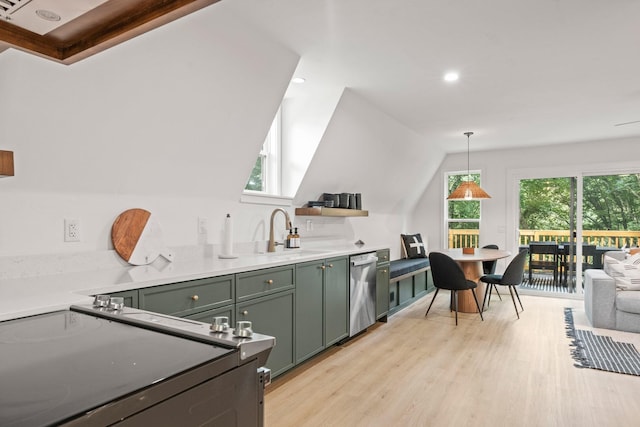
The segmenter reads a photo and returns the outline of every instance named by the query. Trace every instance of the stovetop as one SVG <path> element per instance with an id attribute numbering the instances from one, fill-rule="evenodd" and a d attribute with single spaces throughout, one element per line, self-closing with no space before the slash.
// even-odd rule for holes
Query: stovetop
<path id="1" fill-rule="evenodd" d="M 236 349 L 201 342 L 123 323 L 77 311 L 65 310 L 41 315 L 0 322 L 0 376 L 2 383 L 0 390 L 0 426 L 32 425 L 49 425 L 166 379 L 210 361 L 224 357 L 238 358 Z"/>

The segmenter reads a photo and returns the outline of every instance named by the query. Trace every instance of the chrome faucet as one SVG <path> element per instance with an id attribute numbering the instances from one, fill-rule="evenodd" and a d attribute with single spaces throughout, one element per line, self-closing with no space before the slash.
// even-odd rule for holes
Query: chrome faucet
<path id="1" fill-rule="evenodd" d="M 283 243 L 275 242 L 274 231 L 274 218 L 277 212 L 281 212 L 285 215 L 286 225 L 285 223 L 287 229 L 292 229 L 292 224 L 290 218 L 288 214 L 284 209 L 280 208 L 275 208 L 271 215 L 270 222 L 270 230 L 268 246 L 267 252 L 276 252 L 276 245 L 283 245 Z"/>

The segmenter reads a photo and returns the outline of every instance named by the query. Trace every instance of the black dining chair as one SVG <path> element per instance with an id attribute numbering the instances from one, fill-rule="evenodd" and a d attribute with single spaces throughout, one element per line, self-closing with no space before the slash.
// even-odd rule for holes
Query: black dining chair
<path id="1" fill-rule="evenodd" d="M 575 277 L 576 271 L 576 265 L 577 249 L 575 244 L 571 243 L 565 243 L 562 250 L 560 266 L 560 273 L 563 278 L 563 284 L 568 286 L 568 275 L 570 269 L 572 272 L 572 278 Z M 583 274 L 586 269 L 594 268 L 596 264 L 597 249 L 596 245 L 592 245 L 582 244 L 582 256 L 583 260 L 582 265 L 582 270 Z"/>
<path id="2" fill-rule="evenodd" d="M 485 304 L 491 297 L 491 292 L 492 286 L 508 286 L 517 316 L 519 319 L 519 314 L 515 300 L 514 293 L 517 298 L 522 310 L 524 310 L 516 288 L 523 281 L 525 264 L 528 251 L 526 249 L 519 252 L 508 265 L 505 271 L 502 275 L 495 274 L 485 275 L 480 278 L 481 281 L 488 284 L 488 292 L 485 292 L 482 308 L 484 310 Z"/>
<path id="3" fill-rule="evenodd" d="M 483 274 L 486 275 L 490 274 L 494 274 L 496 269 L 497 264 L 497 260 L 491 260 L 482 262 L 483 270 Z M 495 249 L 495 250 L 499 249 L 498 245 L 493 244 L 489 244 L 482 247 L 482 249 Z M 498 291 L 497 287 L 495 285 L 491 285 L 495 291 L 498 296 L 500 300 L 502 300 L 501 296 Z"/>
<path id="4" fill-rule="evenodd" d="M 479 313 L 483 321 L 482 311 L 479 305 L 475 290 L 477 284 L 473 281 L 466 278 L 462 269 L 458 263 L 450 257 L 445 254 L 432 251 L 429 255 L 429 259 L 433 281 L 436 288 L 433 298 L 425 314 L 426 317 L 440 289 L 451 290 L 451 299 L 450 308 L 453 307 L 455 311 L 456 326 L 458 323 L 457 296 L 457 291 L 467 290 L 471 290 L 473 296 Z"/>
<path id="5" fill-rule="evenodd" d="M 553 284 L 554 286 L 558 284 L 559 267 L 558 244 L 555 242 L 531 242 L 529 245 L 529 284 L 532 284 L 533 270 L 550 270 L 553 274 Z"/>

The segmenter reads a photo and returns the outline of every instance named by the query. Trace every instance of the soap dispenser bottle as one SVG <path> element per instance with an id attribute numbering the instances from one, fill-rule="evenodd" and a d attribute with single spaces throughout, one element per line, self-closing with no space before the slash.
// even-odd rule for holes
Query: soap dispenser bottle
<path id="1" fill-rule="evenodd" d="M 298 233 L 298 228 L 295 228 L 294 234 L 293 235 L 294 247 L 296 248 L 300 248 L 300 236 Z"/>
<path id="2" fill-rule="evenodd" d="M 286 238 L 285 244 L 285 248 L 290 248 L 294 247 L 294 239 L 293 230 L 291 229 L 290 228 L 289 233 Z"/>

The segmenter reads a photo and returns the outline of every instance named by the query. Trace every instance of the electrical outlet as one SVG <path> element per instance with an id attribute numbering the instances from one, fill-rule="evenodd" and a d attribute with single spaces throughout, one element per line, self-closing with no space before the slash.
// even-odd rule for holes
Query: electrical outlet
<path id="1" fill-rule="evenodd" d="M 208 239 L 208 218 L 198 217 L 197 228 L 197 240 L 198 244 L 206 244 Z"/>
<path id="2" fill-rule="evenodd" d="M 77 219 L 64 219 L 64 242 L 80 242 L 80 221 Z"/>
<path id="3" fill-rule="evenodd" d="M 206 218 L 198 217 L 198 234 L 208 234 L 208 219 Z"/>

